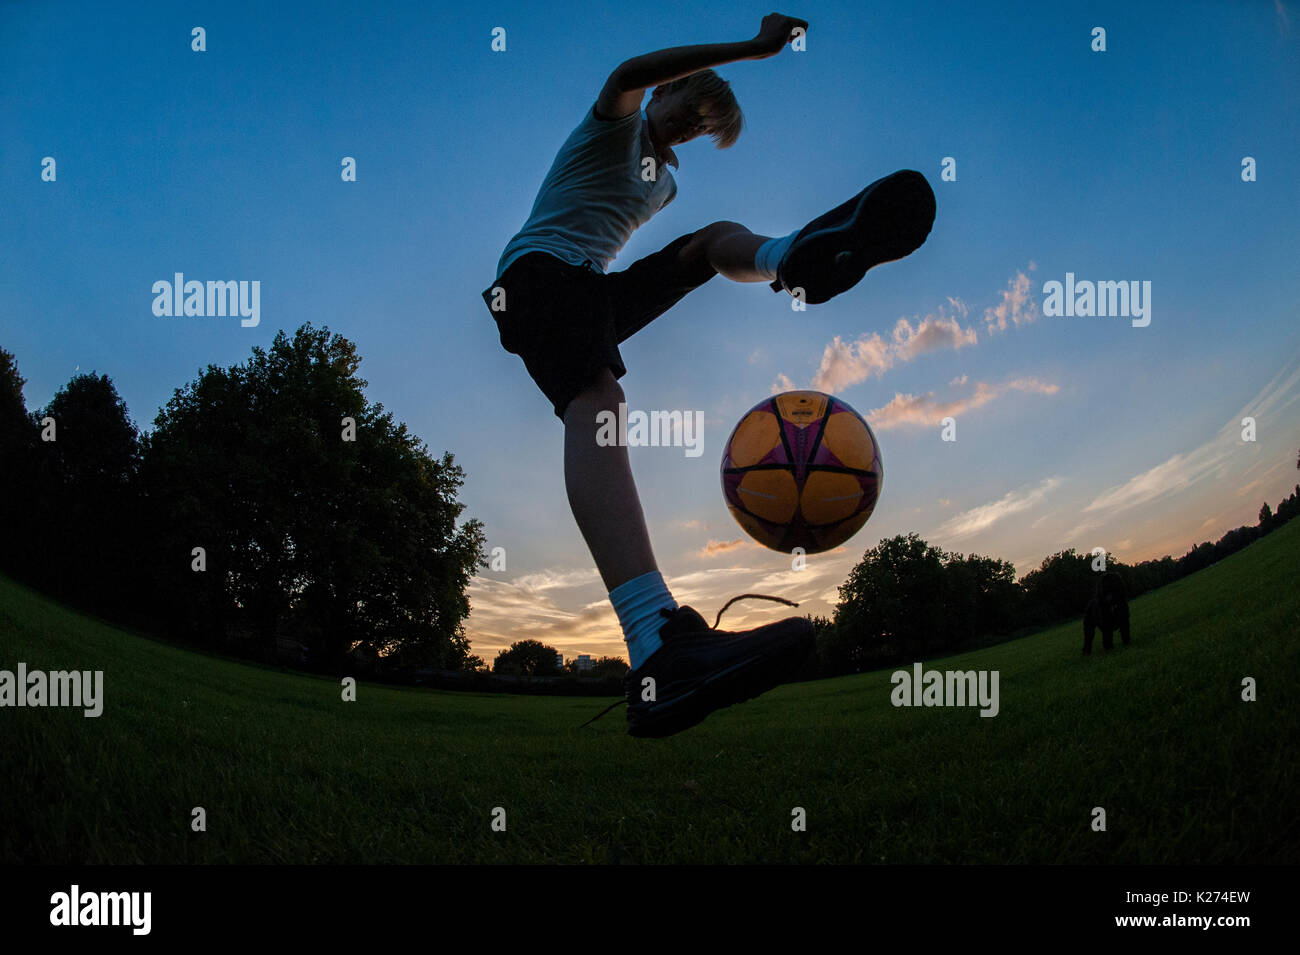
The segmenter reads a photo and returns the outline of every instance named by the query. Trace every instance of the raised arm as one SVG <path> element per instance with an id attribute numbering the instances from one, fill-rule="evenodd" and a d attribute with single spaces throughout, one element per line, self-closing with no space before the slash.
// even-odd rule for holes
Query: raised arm
<path id="1" fill-rule="evenodd" d="M 682 46 L 664 49 L 632 58 L 619 65 L 608 78 L 596 104 L 597 113 L 607 119 L 621 118 L 639 109 L 646 89 L 708 68 L 742 60 L 763 59 L 776 55 L 792 38 L 796 28 L 807 29 L 808 22 L 772 12 L 764 18 L 758 34 L 751 39 L 737 42 Z"/>

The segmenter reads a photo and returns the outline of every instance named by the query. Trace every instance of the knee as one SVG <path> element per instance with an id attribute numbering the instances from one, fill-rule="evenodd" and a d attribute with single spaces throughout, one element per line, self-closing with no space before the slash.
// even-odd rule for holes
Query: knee
<path id="1" fill-rule="evenodd" d="M 709 245 L 725 237 L 739 233 L 749 233 L 748 228 L 739 223 L 726 220 L 718 220 L 696 231 L 691 238 L 682 248 L 680 254 L 685 261 L 700 261 L 706 258 Z"/>
<path id="2" fill-rule="evenodd" d="M 567 423 L 573 416 L 585 422 L 590 421 L 600 411 L 617 411 L 619 404 L 625 401 L 625 393 L 610 368 L 604 367 L 583 390 L 574 397 L 564 411 L 564 419 Z"/>
<path id="3" fill-rule="evenodd" d="M 690 245 L 701 244 L 706 244 L 717 239 L 739 233 L 749 233 L 748 228 L 739 223 L 726 220 L 718 220 L 694 232 Z"/>

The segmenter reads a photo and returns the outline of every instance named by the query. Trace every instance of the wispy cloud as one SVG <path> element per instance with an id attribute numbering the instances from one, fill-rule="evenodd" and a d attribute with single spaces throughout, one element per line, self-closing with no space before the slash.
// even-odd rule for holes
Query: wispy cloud
<path id="1" fill-rule="evenodd" d="M 771 385 L 771 395 L 781 394 L 780 393 L 797 389 L 796 383 L 783 373 L 777 375 L 776 381 Z"/>
<path id="2" fill-rule="evenodd" d="M 998 500 L 966 510 L 943 523 L 935 532 L 935 536 L 951 540 L 967 538 L 986 530 L 1005 518 L 1031 509 L 1041 503 L 1049 494 L 1064 482 L 1061 477 L 1049 477 L 1035 486 L 1026 486 L 1009 492 Z"/>
<path id="3" fill-rule="evenodd" d="M 808 613 L 808 602 L 820 599 L 826 591 L 839 586 L 852 566 L 853 557 L 848 548 L 841 547 L 827 553 L 809 556 L 802 570 L 795 570 L 788 559 L 775 569 L 771 566 L 736 566 L 706 570 L 671 578 L 670 587 L 679 604 L 689 604 L 699 610 L 712 625 L 714 613 L 730 598 L 743 593 L 764 593 L 795 601 L 801 605 L 797 610 L 768 601 L 743 601 L 728 609 L 720 627 L 725 630 L 739 630 L 793 614 Z M 755 545 L 756 553 L 773 553 Z"/>
<path id="4" fill-rule="evenodd" d="M 576 642 L 584 652 L 620 654 L 622 642 L 618 622 L 607 600 L 590 603 L 578 611 L 563 608 L 556 600 L 571 601 L 573 596 L 564 592 L 601 584 L 595 567 L 589 570 L 569 571 L 546 570 L 508 580 L 483 572 L 471 580 L 468 593 L 472 610 L 465 624 L 475 652 L 490 663 L 496 652 L 519 640 L 540 639 L 570 653 Z"/>
<path id="5" fill-rule="evenodd" d="M 1208 442 L 1192 453 L 1173 455 L 1165 461 L 1100 494 L 1084 508 L 1084 512 L 1116 512 L 1152 502 L 1158 499 L 1184 490 L 1223 467 L 1237 449 L 1231 448 L 1227 441 Z"/>
<path id="6" fill-rule="evenodd" d="M 1258 446 L 1243 445 L 1241 438 L 1241 420 L 1248 415 L 1261 422 L 1270 417 L 1276 419 L 1288 408 L 1300 401 L 1300 364 L 1294 355 L 1284 368 L 1248 403 L 1208 440 L 1190 452 L 1174 454 L 1162 462 L 1099 494 L 1084 509 L 1084 513 L 1114 513 L 1150 503 L 1182 492 L 1208 477 L 1226 472 L 1231 464 L 1243 459 L 1243 451 L 1258 451 Z"/>
<path id="7" fill-rule="evenodd" d="M 998 304 L 985 310 L 984 319 L 988 333 L 1005 331 L 1009 327 L 1009 323 L 1017 327 L 1035 321 L 1040 314 L 1037 302 L 1033 295 L 1030 279 L 1025 272 L 1019 271 L 1014 278 L 1008 281 L 1007 287 L 1000 292 L 1000 300 Z M 1029 266 L 1030 271 L 1036 270 L 1036 264 L 1031 262 Z"/>
<path id="8" fill-rule="evenodd" d="M 948 296 L 945 305 L 914 322 L 899 317 L 888 336 L 873 331 L 849 342 L 839 335 L 825 346 L 819 367 L 811 382 L 813 389 L 834 393 L 872 378 L 878 378 L 895 366 L 907 363 L 926 353 L 946 349 L 959 349 L 978 344 L 978 330 L 961 324 L 971 311 L 971 306 L 956 296 Z M 1034 321 L 1040 313 L 1026 273 L 1019 270 L 999 294 L 999 303 L 984 310 L 984 320 L 990 333 Z M 789 376 L 781 373 L 772 387 L 773 394 L 798 387 Z M 1030 262 L 1029 269 L 1036 270 L 1036 263 Z"/>
<path id="9" fill-rule="evenodd" d="M 1060 390 L 1058 385 L 1043 382 L 1033 377 L 1025 377 L 1001 383 L 976 382 L 970 394 L 946 400 L 938 400 L 933 392 L 917 395 L 899 393 L 886 405 L 868 412 L 867 417 L 874 428 L 881 431 L 906 426 L 920 427 L 937 425 L 947 416 L 955 416 L 983 406 L 1010 391 L 1054 395 Z M 966 384 L 966 375 L 953 381 Z"/>
<path id="10" fill-rule="evenodd" d="M 626 647 L 617 617 L 605 595 L 584 602 L 578 594 L 559 594 L 566 583 L 573 589 L 583 586 L 583 572 L 565 571 L 531 575 L 528 587 L 482 575 L 473 579 L 469 593 L 473 610 L 466 624 L 474 652 L 490 663 L 498 651 L 519 640 L 534 639 L 555 647 L 568 656 L 585 653 L 626 657 Z M 847 548 L 808 557 L 803 570 L 794 571 L 788 555 L 776 555 L 753 542 L 741 538 L 730 551 L 747 555 L 747 562 L 700 569 L 664 578 L 677 604 L 694 606 L 712 623 L 714 614 L 730 597 L 747 592 L 768 593 L 803 603 L 818 599 L 823 592 L 842 581 L 852 558 Z M 728 610 L 721 629 L 742 629 L 794 613 L 806 612 L 763 601 L 745 601 Z M 554 602 L 557 595 L 564 598 L 566 609 Z"/>
<path id="11" fill-rule="evenodd" d="M 558 589 L 568 589 L 593 583 L 599 580 L 599 574 L 594 567 L 590 569 L 559 572 L 548 570 L 521 576 L 510 582 L 513 587 L 528 594 L 535 594 Z"/>
<path id="12" fill-rule="evenodd" d="M 702 557 L 711 557 L 727 553 L 750 546 L 757 546 L 747 539 L 739 538 L 734 540 L 720 541 L 710 539 L 700 551 Z"/>
<path id="13" fill-rule="evenodd" d="M 1262 486 L 1266 483 L 1263 477 L 1242 486 L 1234 493 L 1239 497 L 1246 497 L 1252 495 L 1256 489 Z"/>
<path id="14" fill-rule="evenodd" d="M 1095 529 L 1100 526 L 1099 522 L 1095 520 L 1086 520 L 1081 522 L 1066 532 L 1061 539 L 1066 542 L 1078 543 L 1084 534 Z"/>
<path id="15" fill-rule="evenodd" d="M 848 344 L 838 336 L 825 348 L 819 369 L 813 379 L 813 387 L 823 391 L 836 392 L 874 376 L 878 377 L 894 365 L 897 359 L 896 353 L 879 333 L 873 333 Z"/>
<path id="16" fill-rule="evenodd" d="M 947 348 L 956 349 L 977 344 L 977 333 L 974 329 L 962 328 L 957 319 L 948 315 L 942 309 L 923 318 L 915 326 L 905 318 L 898 319 L 888 341 L 878 332 L 863 336 L 853 342 L 846 342 L 838 336 L 825 348 L 820 366 L 811 384 L 814 389 L 834 393 L 873 377 L 878 377 L 893 366 L 911 361 L 921 354 Z"/>

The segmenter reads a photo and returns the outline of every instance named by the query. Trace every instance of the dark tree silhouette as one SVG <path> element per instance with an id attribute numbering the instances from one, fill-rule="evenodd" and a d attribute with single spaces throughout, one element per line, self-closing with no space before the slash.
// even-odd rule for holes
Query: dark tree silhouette
<path id="1" fill-rule="evenodd" d="M 595 659 L 591 669 L 586 673 L 590 677 L 598 680 L 605 679 L 621 679 L 626 676 L 630 669 L 628 662 L 620 657 L 602 656 Z"/>
<path id="2" fill-rule="evenodd" d="M 499 651 L 493 663 L 493 672 L 497 674 L 512 674 L 534 676 L 544 676 L 559 675 L 561 671 L 559 663 L 557 650 L 536 640 L 529 639 L 512 643 L 508 649 Z"/>
<path id="3" fill-rule="evenodd" d="M 944 571 L 945 583 L 943 600 L 950 638 L 957 644 L 968 643 L 983 635 L 1005 633 L 1014 629 L 1021 609 L 1021 590 L 1016 581 L 1014 566 L 1007 561 L 976 555 L 947 554 L 945 558 Z"/>
<path id="4" fill-rule="evenodd" d="M 47 433 L 46 418 L 54 440 L 37 440 L 34 445 L 31 505 L 39 523 L 33 565 L 46 591 L 63 600 L 109 616 L 118 616 L 139 596 L 132 579 L 138 547 L 132 485 L 139 465 L 139 436 L 126 407 L 107 375 L 83 374 L 71 379 L 36 416 L 35 430 L 43 436 Z"/>
<path id="5" fill-rule="evenodd" d="M 449 452 L 437 459 L 380 405 L 367 402 L 356 371 L 360 360 L 351 341 L 306 324 L 291 339 L 279 332 L 268 352 L 255 348 L 249 362 L 226 370 L 212 366 L 170 399 L 147 439 L 141 485 L 156 548 L 151 564 L 158 591 L 170 597 L 170 617 L 185 629 L 203 631 L 211 639 L 253 643 L 269 654 L 280 636 L 306 643 L 316 663 L 332 669 L 351 650 L 398 655 L 404 664 L 459 669 L 470 660 L 462 623 L 470 609 L 465 590 L 482 559 L 482 524 L 473 520 L 456 525 L 464 507 L 455 498 L 464 478 Z M 191 567 L 196 546 L 206 550 L 206 570 L 197 574 Z"/>
<path id="6" fill-rule="evenodd" d="M 1025 621 L 1037 624 L 1045 624 L 1078 616 L 1080 594 L 1089 593 L 1094 585 L 1091 555 L 1077 553 L 1074 547 L 1047 557 L 1039 567 L 1025 575 L 1020 582 L 1023 589 L 1026 608 Z"/>
<path id="7" fill-rule="evenodd" d="M 1012 564 L 974 554 L 944 553 L 914 534 L 887 539 L 866 552 L 841 588 L 834 622 L 815 617 L 813 621 L 821 674 L 852 672 L 903 660 L 917 660 L 935 652 L 970 645 L 989 635 L 1009 632 L 1015 627 L 1021 599 Z"/>
<path id="8" fill-rule="evenodd" d="M 836 610 L 837 631 L 860 651 L 871 648 L 884 653 L 900 653 L 918 658 L 927 652 L 943 624 L 943 609 L 938 598 L 942 587 L 943 555 L 914 533 L 885 540 L 867 552 L 840 588 L 841 601 Z"/>
<path id="9" fill-rule="evenodd" d="M 33 423 L 27 413 L 23 395 L 24 380 L 19 373 L 14 355 L 0 347 L 0 568 L 13 575 L 30 579 L 31 545 L 34 535 L 31 490 L 32 469 L 36 436 Z"/>

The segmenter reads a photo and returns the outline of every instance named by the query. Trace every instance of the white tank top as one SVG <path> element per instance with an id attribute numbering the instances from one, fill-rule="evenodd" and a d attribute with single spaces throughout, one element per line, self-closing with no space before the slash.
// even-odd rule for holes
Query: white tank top
<path id="1" fill-rule="evenodd" d="M 498 263 L 498 278 L 518 257 L 533 251 L 545 251 L 575 266 L 588 265 L 603 273 L 634 232 L 676 196 L 676 184 L 666 164 L 660 163 L 649 137 L 649 128 L 642 110 L 617 120 L 597 118 L 593 105 L 582 122 L 564 142 L 542 184 L 527 222 L 507 245 Z"/>

